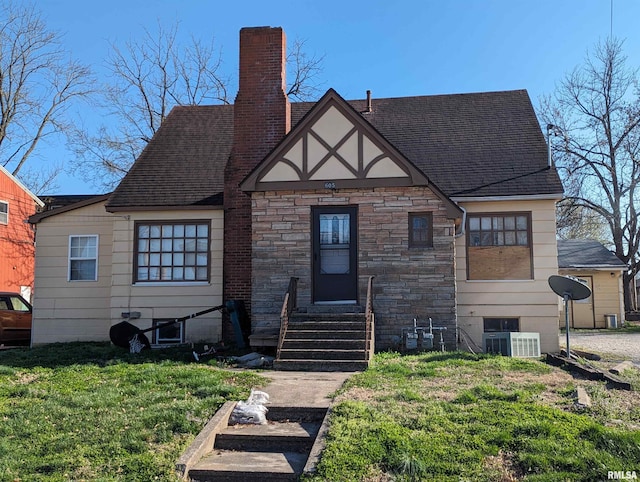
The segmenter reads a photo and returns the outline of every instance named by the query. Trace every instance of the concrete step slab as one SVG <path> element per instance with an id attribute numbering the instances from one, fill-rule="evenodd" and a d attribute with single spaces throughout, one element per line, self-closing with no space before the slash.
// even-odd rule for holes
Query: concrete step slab
<path id="1" fill-rule="evenodd" d="M 276 452 L 285 451 L 298 452 L 309 451 L 314 442 L 320 426 L 319 422 L 270 422 L 260 425 L 234 425 L 227 428 L 216 436 L 214 449 L 238 450 L 267 452 L 272 451 Z"/>
<path id="2" fill-rule="evenodd" d="M 291 338 L 287 337 L 283 344 L 282 349 L 316 349 L 320 347 L 332 350 L 338 349 L 363 350 L 366 348 L 366 343 L 364 339 L 359 340 L 347 339 L 333 339 L 319 338 L 315 339 L 296 338 Z"/>
<path id="3" fill-rule="evenodd" d="M 291 452 L 250 452 L 219 450 L 215 450 L 201 459 L 198 464 L 189 471 L 189 478 L 193 481 L 244 481 L 248 482 L 274 480 L 282 481 L 289 480 L 297 480 L 305 465 L 308 455 L 307 453 Z"/>
<path id="4" fill-rule="evenodd" d="M 313 340 L 318 339 L 347 340 L 351 340 L 364 341 L 366 337 L 366 333 L 364 329 L 353 330 L 339 329 L 330 331 L 326 330 L 315 330 L 310 327 L 306 328 L 293 325 L 288 327 L 286 334 L 286 339 L 309 339 Z"/>
<path id="5" fill-rule="evenodd" d="M 361 361 L 365 360 L 365 353 L 364 349 L 360 350 L 338 349 L 333 349 L 333 347 L 325 347 L 327 348 L 313 349 L 287 349 L 283 348 L 280 352 L 279 360 L 298 360 L 303 359 L 335 361 L 352 360 Z"/>
<path id="6" fill-rule="evenodd" d="M 298 371 L 321 372 L 355 372 L 367 370 L 368 365 L 368 361 L 340 360 L 310 360 L 278 360 L 274 361 L 274 369 L 284 371 Z"/>

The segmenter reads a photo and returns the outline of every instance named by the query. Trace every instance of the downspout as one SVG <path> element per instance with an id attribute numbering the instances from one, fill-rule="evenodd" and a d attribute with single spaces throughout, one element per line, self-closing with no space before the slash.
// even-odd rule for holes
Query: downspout
<path id="1" fill-rule="evenodd" d="M 457 285 L 458 281 L 456 275 L 455 278 L 456 289 L 455 298 L 456 307 L 455 326 L 455 336 L 456 348 L 458 348 L 460 337 L 458 321 L 458 313 L 457 306 L 458 302 L 457 297 L 458 297 L 457 290 L 458 292 Z M 462 206 L 458 205 L 461 210 L 463 214 L 461 224 L 460 232 L 454 234 L 454 239 L 458 239 L 464 235 L 466 231 L 466 223 L 467 211 Z M 454 249 L 455 247 L 455 241 L 454 243 Z"/>
<path id="2" fill-rule="evenodd" d="M 465 229 L 466 223 L 467 211 L 462 206 L 458 205 L 463 214 L 461 223 L 461 227 L 460 232 L 455 234 L 454 238 L 458 238 L 464 235 L 466 231 L 466 227 Z"/>

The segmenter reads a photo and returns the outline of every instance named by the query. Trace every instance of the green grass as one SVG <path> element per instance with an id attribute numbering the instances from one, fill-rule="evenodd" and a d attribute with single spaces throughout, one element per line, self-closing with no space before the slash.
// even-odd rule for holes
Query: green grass
<path id="1" fill-rule="evenodd" d="M 207 421 L 225 401 L 246 399 L 251 387 L 262 385 L 263 379 L 255 374 L 233 372 L 205 364 L 193 362 L 190 350 L 180 349 L 149 351 L 134 355 L 108 344 L 64 344 L 32 349 L 0 351 L 0 480 L 58 481 L 77 480 L 130 481 L 175 480 L 174 462 Z"/>
<path id="2" fill-rule="evenodd" d="M 608 470 L 636 470 L 640 465 L 640 431 L 606 427 L 600 421 L 602 413 L 575 413 L 560 406 L 569 404 L 568 399 L 574 387 L 571 383 L 558 387 L 554 395 L 559 400 L 556 404 L 545 401 L 547 386 L 539 380 L 553 370 L 542 362 L 464 353 L 456 353 L 408 356 L 387 353 L 376 356 L 374 365 L 368 371 L 350 378 L 333 412 L 326 448 L 315 476 L 308 480 L 351 481 L 365 480 L 494 481 L 518 480 L 537 481 L 581 481 L 606 480 Z M 640 421 L 640 412 L 628 415 L 636 422 Z"/>

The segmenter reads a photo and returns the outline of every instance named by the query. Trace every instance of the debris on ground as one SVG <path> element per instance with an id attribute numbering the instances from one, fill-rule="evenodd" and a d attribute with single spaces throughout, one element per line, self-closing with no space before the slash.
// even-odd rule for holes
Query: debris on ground
<path id="1" fill-rule="evenodd" d="M 578 410 L 582 410 L 588 408 L 592 406 L 591 400 L 584 387 L 578 386 L 575 391 L 574 396 L 575 400 L 574 405 Z"/>
<path id="2" fill-rule="evenodd" d="M 271 356 L 267 356 L 256 352 L 251 353 L 237 357 L 233 357 L 229 360 L 235 363 L 240 367 L 247 368 L 261 368 L 272 367 L 275 358 Z"/>
<path id="3" fill-rule="evenodd" d="M 250 395 L 246 401 L 241 401 L 237 402 L 235 407 L 232 412 L 229 419 L 229 425 L 244 424 L 266 424 L 266 414 L 268 410 L 265 404 L 269 402 L 269 395 L 265 392 L 254 390 L 252 389 Z"/>

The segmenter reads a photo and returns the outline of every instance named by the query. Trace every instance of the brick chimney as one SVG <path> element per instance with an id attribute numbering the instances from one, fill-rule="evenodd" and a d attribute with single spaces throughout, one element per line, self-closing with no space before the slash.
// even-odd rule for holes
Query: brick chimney
<path id="1" fill-rule="evenodd" d="M 234 140 L 230 158 L 225 169 L 224 208 L 224 289 L 224 301 L 243 300 L 248 312 L 251 305 L 251 262 L 252 248 L 251 199 L 249 195 L 240 191 L 239 184 L 270 152 L 284 137 L 290 129 L 290 104 L 286 95 L 285 67 L 286 63 L 286 38 L 282 28 L 257 27 L 240 29 L 239 89 L 234 106 Z M 229 342 L 235 338 L 228 318 L 223 325 L 223 338 Z"/>

